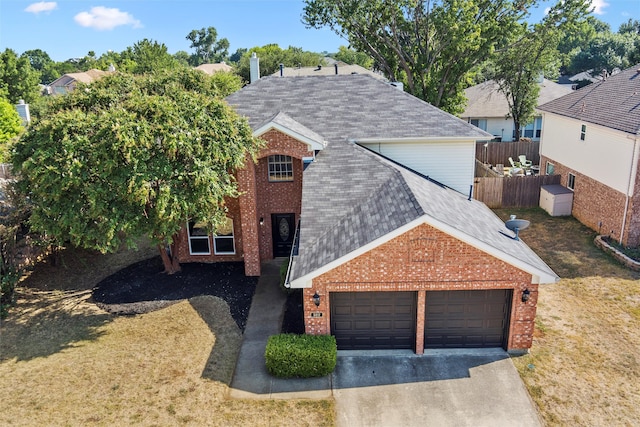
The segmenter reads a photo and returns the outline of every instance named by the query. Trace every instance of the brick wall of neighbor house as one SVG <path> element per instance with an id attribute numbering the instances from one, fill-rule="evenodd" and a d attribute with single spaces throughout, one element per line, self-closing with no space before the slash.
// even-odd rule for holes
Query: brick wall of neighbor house
<path id="1" fill-rule="evenodd" d="M 546 171 L 547 162 L 554 164 L 554 174 L 561 175 L 561 185 L 567 186 L 569 172 L 575 175 L 572 215 L 583 224 L 601 234 L 610 236 L 619 240 L 623 222 L 626 198 L 624 194 L 620 192 L 547 157 L 541 156 L 541 172 Z M 627 223 L 625 227 L 625 235 L 622 243 L 629 246 L 637 246 L 640 242 L 639 218 L 637 212 L 634 219 L 634 212 L 640 209 L 640 196 L 638 188 L 635 188 L 636 193 L 628 208 Z"/>
<path id="2" fill-rule="evenodd" d="M 302 158 L 314 156 L 307 145 L 279 131 L 271 130 L 261 136 L 268 144 L 257 155 L 257 165 L 248 157 L 245 167 L 237 172 L 236 176 L 241 196 L 237 199 L 226 199 L 225 204 L 228 210 L 228 216 L 234 220 L 235 255 L 213 255 L 213 241 L 210 237 L 211 255 L 190 255 L 187 229 L 181 231 L 181 244 L 178 249 L 178 259 L 182 262 L 202 262 L 245 261 L 245 274 L 249 276 L 260 276 L 260 261 L 273 258 L 271 226 L 271 213 L 295 213 L 297 220 L 301 211 L 302 178 L 303 166 Z M 294 180 L 289 182 L 269 182 L 268 171 L 268 156 L 276 154 L 287 155 L 294 158 L 293 164 Z M 259 225 L 259 218 L 265 219 L 263 225 Z"/>
<path id="3" fill-rule="evenodd" d="M 426 290 L 470 290 L 513 289 L 513 295 L 507 349 L 512 350 L 530 348 L 532 342 L 537 300 L 538 286 L 531 284 L 531 275 L 428 225 L 421 225 L 400 236 L 314 279 L 311 287 L 304 289 L 303 297 L 306 332 L 310 334 L 330 334 L 330 310 L 327 297 L 330 292 L 377 291 L 418 291 L 416 334 L 416 350 L 420 355 L 423 350 Z M 529 288 L 531 296 L 527 304 L 521 301 L 522 290 Z M 321 297 L 321 304 L 317 308 L 311 299 L 316 290 Z M 323 312 L 322 317 L 311 317 L 311 312 Z"/>

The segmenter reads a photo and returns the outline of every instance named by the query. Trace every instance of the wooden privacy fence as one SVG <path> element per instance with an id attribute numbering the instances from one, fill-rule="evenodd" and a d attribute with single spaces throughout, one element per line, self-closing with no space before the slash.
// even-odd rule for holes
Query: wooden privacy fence
<path id="1" fill-rule="evenodd" d="M 493 164 L 491 165 L 502 164 L 509 167 L 509 156 L 515 161 L 518 161 L 518 155 L 526 155 L 527 159 L 532 161 L 534 165 L 539 165 L 540 161 L 539 148 L 540 150 L 540 143 L 531 141 L 518 141 L 514 142 L 488 142 L 490 143 L 480 142 L 476 142 L 476 159 L 483 163 Z M 487 146 L 485 149 L 485 143 Z"/>
<path id="2" fill-rule="evenodd" d="M 522 208 L 535 207 L 539 205 L 540 191 L 540 187 L 544 185 L 560 184 L 560 175 L 537 175 L 535 176 L 491 177 L 476 177 L 474 181 L 474 188 L 473 195 L 475 199 L 481 201 L 491 208 Z"/>

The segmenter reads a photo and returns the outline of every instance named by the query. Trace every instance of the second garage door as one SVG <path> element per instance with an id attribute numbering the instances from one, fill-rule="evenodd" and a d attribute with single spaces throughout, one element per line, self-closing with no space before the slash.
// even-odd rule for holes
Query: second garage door
<path id="1" fill-rule="evenodd" d="M 427 292 L 426 297 L 425 326 L 425 348 L 468 348 L 491 347 L 506 347 L 506 341 L 508 334 L 508 323 L 512 290 L 443 291 L 435 291 Z"/>
<path id="2" fill-rule="evenodd" d="M 330 294 L 331 318 L 331 332 L 336 338 L 338 349 L 343 350 L 378 349 L 415 349 L 416 292 L 335 292 Z"/>

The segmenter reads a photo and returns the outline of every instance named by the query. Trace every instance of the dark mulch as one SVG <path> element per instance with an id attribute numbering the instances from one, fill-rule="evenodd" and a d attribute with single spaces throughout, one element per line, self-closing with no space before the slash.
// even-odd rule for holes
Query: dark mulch
<path id="1" fill-rule="evenodd" d="M 295 289 L 288 294 L 286 303 L 281 332 L 284 333 L 302 334 L 305 332 L 303 315 L 302 300 L 302 289 Z"/>
<path id="2" fill-rule="evenodd" d="M 165 300 L 180 300 L 202 295 L 211 295 L 221 298 L 229 305 L 231 314 L 241 330 L 244 331 L 253 295 L 259 278 L 245 276 L 243 262 L 215 263 L 210 264 L 200 263 L 187 263 L 181 265 L 182 270 L 176 274 L 170 275 L 164 273 L 160 256 L 136 263 L 102 280 L 93 290 L 93 298 L 95 302 L 108 305 L 136 303 Z"/>

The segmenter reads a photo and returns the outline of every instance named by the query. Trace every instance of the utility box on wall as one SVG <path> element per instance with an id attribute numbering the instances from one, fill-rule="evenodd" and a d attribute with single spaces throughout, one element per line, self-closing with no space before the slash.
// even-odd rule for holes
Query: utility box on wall
<path id="1" fill-rule="evenodd" d="M 561 185 L 546 185 L 541 187 L 539 205 L 552 216 L 568 216 L 572 214 L 573 191 Z"/>

